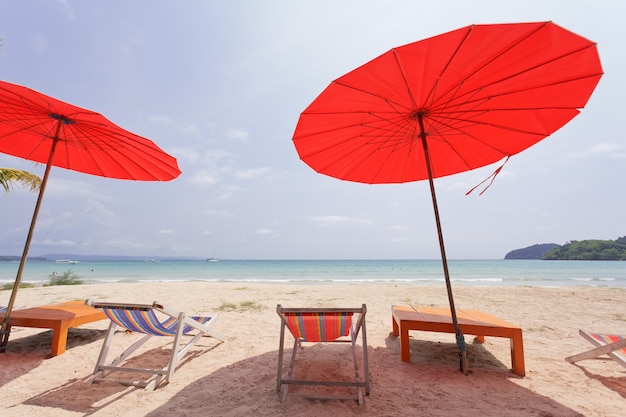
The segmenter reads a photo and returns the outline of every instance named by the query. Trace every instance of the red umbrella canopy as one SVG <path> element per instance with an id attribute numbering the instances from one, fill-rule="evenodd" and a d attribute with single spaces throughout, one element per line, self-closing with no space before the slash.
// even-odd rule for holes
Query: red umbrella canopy
<path id="1" fill-rule="evenodd" d="M 166 153 L 151 141 L 119 127 L 100 114 L 58 100 L 22 86 L 0 81 L 0 152 L 42 163 L 47 163 L 53 150 L 51 165 L 93 175 L 119 179 L 150 181 L 167 181 L 178 177 L 180 173 L 176 159 Z"/>
<path id="2" fill-rule="evenodd" d="M 585 105 L 600 79 L 602 70 L 595 44 L 550 22 L 470 26 L 393 49 L 335 80 L 302 112 L 293 137 L 294 143 L 301 159 L 316 171 L 339 179 L 367 183 L 399 183 L 428 179 L 421 137 L 425 137 L 434 177 L 441 177 L 481 167 L 518 153 L 553 133 L 575 117 Z"/>

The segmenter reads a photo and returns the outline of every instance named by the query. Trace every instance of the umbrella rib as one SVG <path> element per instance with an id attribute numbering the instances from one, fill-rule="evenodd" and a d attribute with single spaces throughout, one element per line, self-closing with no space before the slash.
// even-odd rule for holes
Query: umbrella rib
<path id="1" fill-rule="evenodd" d="M 468 30 L 463 38 L 453 52 L 447 62 L 445 66 L 441 72 L 441 76 L 434 82 L 432 87 L 425 101 L 431 103 L 426 107 L 431 108 L 436 105 L 437 101 L 436 91 L 439 85 L 439 80 L 451 66 L 452 62 L 457 55 L 463 45 L 467 40 L 476 25 L 472 25 L 468 27 Z M 464 79 L 457 84 L 456 89 L 458 91 L 464 83 Z M 440 97 L 446 96 L 447 92 L 439 96 Z"/>
<path id="2" fill-rule="evenodd" d="M 119 146 L 115 147 L 107 146 L 107 141 L 103 140 L 89 140 L 88 142 L 84 140 L 93 137 L 92 132 L 101 131 L 100 136 L 102 136 L 102 127 L 93 125 L 87 123 L 83 123 L 80 130 L 69 129 L 76 140 L 71 140 L 68 134 L 65 139 L 68 146 L 83 145 L 89 144 L 91 148 L 97 149 L 99 151 L 110 155 L 112 151 L 118 157 L 112 158 L 111 157 L 109 162 L 114 163 L 117 169 L 120 169 L 130 176 L 130 171 L 125 163 L 129 163 L 135 166 L 139 167 L 135 159 L 124 158 L 125 162 L 123 165 L 119 158 L 123 154 L 118 150 Z M 96 165 L 101 173 L 105 172 L 100 162 L 92 153 L 88 153 L 91 163 Z M 107 138 L 118 136 L 114 134 L 106 133 Z M 103 152 L 106 148 L 107 152 Z"/>
<path id="3" fill-rule="evenodd" d="M 465 81 L 478 72 L 492 64 L 501 56 L 516 46 L 520 44 L 543 28 L 546 27 L 549 22 L 545 22 L 543 26 L 535 28 L 534 30 L 530 32 L 524 37 L 513 42 L 505 48 L 500 51 L 489 59 L 485 61 L 482 65 L 467 76 L 459 80 L 457 84 L 453 86 L 447 91 L 442 93 L 439 97 L 441 99 L 449 94 L 453 90 L 459 91 L 460 87 L 465 83 Z M 448 61 L 444 69 L 441 73 L 443 76 L 462 47 L 466 42 L 476 25 L 471 25 L 463 38 Z M 432 104 L 436 106 L 436 101 L 433 96 Z M 449 102 L 453 99 L 450 99 L 446 102 Z"/>
<path id="4" fill-rule="evenodd" d="M 513 79 L 528 72 L 536 70 L 551 64 L 567 57 L 584 51 L 590 48 L 595 48 L 595 43 L 560 55 L 551 59 L 547 60 L 525 69 L 493 81 L 489 83 L 490 87 L 496 86 L 496 85 Z M 447 99 L 446 104 L 458 100 L 462 100 L 464 96 L 477 93 L 481 91 L 483 87 L 478 87 L 461 95 L 457 96 L 452 93 L 452 89 L 458 91 L 467 80 L 479 72 L 490 64 L 492 64 L 505 53 L 508 52 L 518 44 L 511 46 L 487 62 L 457 83 L 446 92 L 439 97 L 441 99 L 452 94 L 451 98 Z M 543 84 L 538 84 L 532 88 L 527 88 L 523 90 L 516 90 L 508 92 L 498 92 L 498 96 L 502 96 L 515 93 L 521 91 L 536 89 L 540 89 L 550 85 L 556 85 L 596 77 L 603 74 L 594 74 L 582 75 L 577 77 L 573 77 L 555 82 Z M 462 103 L 468 102 L 466 99 Z"/>
<path id="5" fill-rule="evenodd" d="M 141 157 L 151 148 L 142 142 L 135 140 L 129 140 L 127 135 L 120 135 L 117 130 L 104 126 L 82 122 L 80 130 L 70 129 L 76 140 L 71 140 L 68 134 L 64 139 L 68 146 L 75 143 L 85 148 L 92 147 L 109 156 L 107 160 L 107 164 L 114 164 L 117 169 L 126 173 L 125 177 L 129 179 L 133 178 L 133 172 L 141 171 L 145 175 L 149 175 L 156 179 L 157 177 L 151 173 L 153 169 L 157 169 L 163 173 L 166 172 L 158 166 L 149 158 Z M 89 154 L 90 159 L 94 165 L 98 166 L 101 173 L 106 171 L 98 161 L 95 155 Z M 126 150 L 131 148 L 136 151 L 131 159 L 129 158 L 119 149 Z M 100 132 L 100 140 L 82 140 L 81 138 L 88 139 L 97 136 L 89 134 L 92 132 Z M 104 130 L 104 137 L 112 143 L 117 142 L 118 146 L 112 147 L 107 140 L 102 139 L 103 135 Z M 147 139 L 137 135 L 131 134 L 136 138 L 153 143 Z M 120 141 L 124 146 L 119 146 Z M 112 153 L 116 157 L 111 157 Z"/>
<path id="6" fill-rule="evenodd" d="M 390 99 L 380 94 L 372 92 L 366 89 L 357 87 L 335 79 L 332 83 L 336 85 L 356 91 L 367 95 L 373 97 L 377 98 L 386 103 L 393 103 L 399 107 L 405 108 L 407 112 L 411 112 L 415 109 L 412 107 L 408 107 L 399 102 Z M 307 114 L 333 114 L 334 112 L 325 113 L 309 112 L 307 110 Z M 398 111 L 393 107 L 391 107 L 396 112 Z M 342 112 L 337 112 L 338 115 Z"/>
<path id="7" fill-rule="evenodd" d="M 596 77 L 602 74 L 592 74 L 587 76 L 574 77 L 559 81 L 542 84 L 538 84 L 532 88 L 528 88 L 505 91 L 498 94 L 497 97 L 503 97 L 520 93 L 521 92 L 526 92 L 534 90 L 539 90 L 546 87 L 560 85 Z M 535 107 L 527 107 L 523 108 L 519 107 L 505 108 L 492 108 L 488 110 L 533 110 L 556 109 L 566 109 L 579 108 L 579 106 L 539 106 Z M 472 103 L 473 102 L 484 102 L 490 99 L 490 97 L 484 97 L 482 98 L 477 98 L 473 100 L 466 100 L 457 104 L 452 104 L 455 106 L 459 106 Z M 474 90 L 466 92 L 464 95 L 470 95 L 468 94 L 476 95 L 482 90 L 478 88 Z M 451 104 L 453 100 L 446 101 L 446 105 Z M 461 98 L 463 96 L 458 96 L 457 98 Z M 502 79 L 501 82 L 506 80 Z"/>

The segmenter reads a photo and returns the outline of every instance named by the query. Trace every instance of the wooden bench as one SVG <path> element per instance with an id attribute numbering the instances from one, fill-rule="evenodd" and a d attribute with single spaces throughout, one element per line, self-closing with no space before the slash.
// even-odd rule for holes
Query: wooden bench
<path id="1" fill-rule="evenodd" d="M 83 301 L 72 301 L 55 305 L 44 306 L 31 308 L 14 310 L 10 316 L 9 322 L 12 327 L 23 327 L 52 329 L 53 333 L 51 352 L 51 356 L 56 356 L 65 352 L 69 328 L 74 328 L 84 324 L 101 320 L 108 319 L 103 311 L 86 305 Z M 0 319 L 4 319 L 4 314 L 0 314 Z"/>
<path id="2" fill-rule="evenodd" d="M 510 339 L 512 369 L 514 373 L 520 376 L 525 376 L 525 371 L 522 330 L 517 326 L 478 310 L 456 309 L 459 326 L 464 334 L 475 335 L 480 343 L 484 343 L 484 336 L 501 337 Z M 455 333 L 449 308 L 439 308 L 400 306 L 392 306 L 393 332 L 395 336 L 400 336 L 401 354 L 401 360 L 410 363 L 409 330 L 415 330 L 450 333 Z"/>

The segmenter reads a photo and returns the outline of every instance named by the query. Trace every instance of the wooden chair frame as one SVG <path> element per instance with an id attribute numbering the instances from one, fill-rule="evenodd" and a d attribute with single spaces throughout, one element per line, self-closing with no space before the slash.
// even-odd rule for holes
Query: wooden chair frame
<path id="1" fill-rule="evenodd" d="M 281 321 L 276 390 L 281 394 L 281 401 L 286 401 L 290 385 L 346 386 L 351 387 L 356 387 L 357 391 L 356 398 L 341 396 L 314 396 L 308 395 L 309 398 L 334 399 L 356 399 L 360 405 L 364 402 L 363 393 L 370 395 L 370 380 L 369 376 L 367 342 L 365 317 L 367 309 L 365 303 L 359 308 L 284 308 L 279 304 L 276 309 Z M 311 342 L 298 336 L 289 328 L 287 316 L 302 313 L 319 315 L 322 321 L 324 315 L 330 314 L 345 313 L 351 315 L 357 315 L 356 319 L 352 317 L 348 339 L 342 338 L 331 340 L 321 340 L 320 343 L 350 343 L 351 347 L 354 366 L 355 376 L 352 381 L 329 381 L 298 379 L 293 379 L 297 351 L 303 342 Z M 283 376 L 283 367 L 285 332 L 286 327 L 294 338 L 293 349 L 286 376 Z M 360 374 L 358 357 L 356 345 L 359 334 L 361 334 L 363 351 L 362 356 L 364 378 L 362 379 Z"/>
<path id="2" fill-rule="evenodd" d="M 103 310 L 111 321 L 108 329 L 90 382 L 111 381 L 123 384 L 154 390 L 163 382 L 171 379 L 178 364 L 196 342 L 203 336 L 211 336 L 223 342 L 224 338 L 211 329 L 218 317 L 217 315 L 210 317 L 187 316 L 184 312 L 179 312 L 156 301 L 151 304 L 129 304 L 102 302 L 86 300 L 86 304 Z M 167 366 L 161 369 L 134 368 L 122 365 L 135 351 L 153 336 L 173 336 L 174 340 L 169 360 Z M 106 365 L 106 359 L 118 326 L 145 335 L 137 340 L 110 363 Z M 145 326 L 135 326 L 131 323 L 126 323 L 122 326 L 113 314 L 115 310 L 139 314 L 147 312 L 154 321 L 148 324 L 155 326 L 154 332 Z M 113 371 L 133 372 L 154 375 L 149 380 L 143 381 L 110 378 L 106 376 Z M 186 343 L 181 344 L 182 335 L 196 331 Z M 152 312 L 162 313 L 166 318 L 162 323 L 158 319 Z"/>
<path id="3" fill-rule="evenodd" d="M 566 358 L 567 362 L 574 363 L 581 360 L 596 358 L 604 355 L 608 355 L 612 359 L 626 368 L 626 355 L 623 351 L 626 347 L 626 337 L 622 336 L 610 335 L 601 335 L 601 338 L 596 337 L 593 333 L 582 330 L 579 330 L 579 334 L 595 346 L 595 348 Z M 611 336 L 617 341 L 610 343 L 604 341 Z"/>

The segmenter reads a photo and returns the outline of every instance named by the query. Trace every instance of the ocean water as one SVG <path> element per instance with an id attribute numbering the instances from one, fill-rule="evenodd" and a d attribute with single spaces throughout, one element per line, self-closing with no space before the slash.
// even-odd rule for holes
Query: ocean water
<path id="1" fill-rule="evenodd" d="M 380 284 L 435 285 L 445 282 L 441 260 L 221 260 L 215 262 L 197 261 L 84 261 L 74 264 L 64 264 L 51 261 L 27 261 L 21 281 L 39 284 L 47 281 L 53 273 L 61 274 L 69 269 L 86 282 L 143 282 L 188 281 L 302 284 Z M 626 288 L 626 262 L 612 261 L 551 261 L 529 260 L 449 260 L 448 264 L 451 279 L 455 285 L 484 286 L 534 286 L 551 287 L 574 286 L 594 286 Z M 0 284 L 14 282 L 19 264 L 15 262 L 0 262 Z"/>

